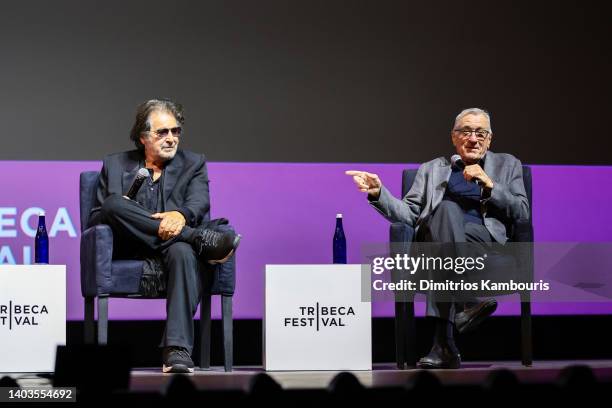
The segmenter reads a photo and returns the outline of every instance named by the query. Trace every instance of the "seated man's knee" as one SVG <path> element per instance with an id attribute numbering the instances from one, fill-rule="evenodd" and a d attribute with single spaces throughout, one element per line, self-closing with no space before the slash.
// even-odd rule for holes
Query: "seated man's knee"
<path id="1" fill-rule="evenodd" d="M 453 215 L 458 214 L 462 216 L 463 216 L 463 211 L 459 205 L 456 202 L 448 200 L 443 200 L 438 206 L 435 211 L 436 214 L 444 214 Z"/>
<path id="2" fill-rule="evenodd" d="M 113 217 L 119 212 L 122 205 L 122 200 L 126 199 L 117 194 L 111 194 L 104 200 L 101 207 L 101 211 L 104 217 L 107 219 L 110 217 Z"/>

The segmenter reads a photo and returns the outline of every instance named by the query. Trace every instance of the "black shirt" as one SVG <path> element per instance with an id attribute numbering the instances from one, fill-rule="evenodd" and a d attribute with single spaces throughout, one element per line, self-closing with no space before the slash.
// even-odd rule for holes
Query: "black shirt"
<path id="1" fill-rule="evenodd" d="M 162 174 L 157 180 L 153 181 L 153 170 L 148 168 L 150 174 L 149 175 L 142 185 L 136 196 L 136 201 L 152 212 L 164 212 L 163 197 L 163 181 L 165 170 L 162 170 Z"/>

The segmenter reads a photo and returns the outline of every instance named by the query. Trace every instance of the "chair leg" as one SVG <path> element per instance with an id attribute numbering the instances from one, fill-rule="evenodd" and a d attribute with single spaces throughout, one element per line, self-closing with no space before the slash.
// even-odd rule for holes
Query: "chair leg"
<path id="1" fill-rule="evenodd" d="M 222 296 L 222 315 L 223 337 L 224 359 L 224 367 L 226 372 L 232 371 L 233 361 L 233 328 L 232 305 L 232 296 Z"/>
<path id="2" fill-rule="evenodd" d="M 401 370 L 405 369 L 405 360 L 406 358 L 405 353 L 406 333 L 404 325 L 406 317 L 406 302 L 399 302 L 395 301 L 395 317 L 394 321 L 395 329 L 395 342 L 396 360 L 397 368 Z"/>
<path id="3" fill-rule="evenodd" d="M 211 294 L 204 294 L 201 301 L 200 308 L 200 368 L 206 369 L 210 368 L 211 342 Z"/>
<path id="4" fill-rule="evenodd" d="M 98 345 L 107 345 L 108 327 L 108 296 L 100 297 L 99 295 L 98 300 L 98 319 L 97 323 L 98 329 Z"/>
<path id="5" fill-rule="evenodd" d="M 521 304 L 521 330 L 522 352 L 521 350 L 522 358 L 522 364 L 527 367 L 531 366 L 533 362 L 532 351 L 532 333 L 531 310 L 531 304 L 529 299 L 522 299 Z"/>
<path id="6" fill-rule="evenodd" d="M 94 344 L 95 340 L 95 308 L 94 297 L 85 297 L 84 302 L 84 344 Z"/>
<path id="7" fill-rule="evenodd" d="M 405 352 L 405 359 L 407 367 L 411 368 L 416 367 L 417 359 L 417 343 L 416 326 L 414 304 L 414 297 L 410 301 L 406 302 L 406 323 L 404 329 L 406 333 Z"/>

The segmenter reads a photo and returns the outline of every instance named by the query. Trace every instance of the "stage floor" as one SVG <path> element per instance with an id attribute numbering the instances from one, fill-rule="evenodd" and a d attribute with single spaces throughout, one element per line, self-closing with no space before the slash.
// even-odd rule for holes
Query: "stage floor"
<path id="1" fill-rule="evenodd" d="M 612 360 L 576 360 L 572 361 L 536 361 L 532 367 L 524 367 L 518 362 L 465 362 L 459 370 L 428 370 L 437 376 L 444 385 L 480 385 L 493 370 L 508 369 L 515 373 L 522 384 L 539 384 L 554 383 L 562 369 L 574 365 L 586 365 L 592 368 L 597 379 L 602 382 L 612 382 Z M 198 370 L 188 375 L 199 390 L 247 390 L 251 378 L 257 374 L 265 372 L 262 367 L 251 367 L 239 366 L 227 374 L 222 367 L 214 367 L 209 370 Z M 373 371 L 357 371 L 353 372 L 362 384 L 367 387 L 391 387 L 402 386 L 420 370 L 411 369 L 399 370 L 392 364 L 375 364 Z M 326 388 L 331 380 L 340 371 L 285 371 L 281 372 L 266 372 L 272 377 L 285 389 L 317 389 Z M 161 373 L 161 368 L 140 368 L 132 370 L 130 389 L 137 392 L 161 392 L 173 375 Z M 20 386 L 50 386 L 50 380 L 26 374 L 8 374 L 19 381 Z"/>

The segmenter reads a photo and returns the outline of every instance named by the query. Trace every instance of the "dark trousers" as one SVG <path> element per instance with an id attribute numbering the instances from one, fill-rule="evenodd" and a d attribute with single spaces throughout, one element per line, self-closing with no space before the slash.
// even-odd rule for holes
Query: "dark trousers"
<path id="1" fill-rule="evenodd" d="M 166 308 L 167 312 L 166 326 L 160 346 L 178 346 L 186 348 L 191 354 L 194 342 L 194 329 L 193 318 L 202 294 L 201 270 L 206 269 L 201 265 L 191 244 L 184 242 L 181 235 L 165 241 L 158 237 L 157 232 L 161 221 L 149 217 L 152 213 L 137 202 L 128 200 L 118 195 L 111 195 L 102 203 L 101 217 L 99 221 L 110 226 L 113 231 L 114 245 L 114 258 L 124 259 L 131 258 L 142 258 L 155 253 L 160 253 L 168 272 Z"/>
<path id="2" fill-rule="evenodd" d="M 448 252 L 444 255 L 453 257 L 460 256 L 473 255 L 473 253 L 467 254 L 461 253 L 468 250 L 466 243 L 471 243 L 469 250 L 480 247 L 484 250 L 491 248 L 494 239 L 484 225 L 469 222 L 465 223 L 463 210 L 457 203 L 447 200 L 443 200 L 430 218 L 419 227 L 416 240 L 420 242 L 447 243 Z M 462 310 L 464 305 L 477 302 L 476 298 L 459 294 L 450 300 L 448 295 L 441 296 L 431 291 L 427 296 L 426 315 L 444 319 L 454 322 L 455 312 Z M 465 281 L 477 280 L 478 275 L 466 273 Z M 442 296 L 445 301 L 439 301 Z"/>

